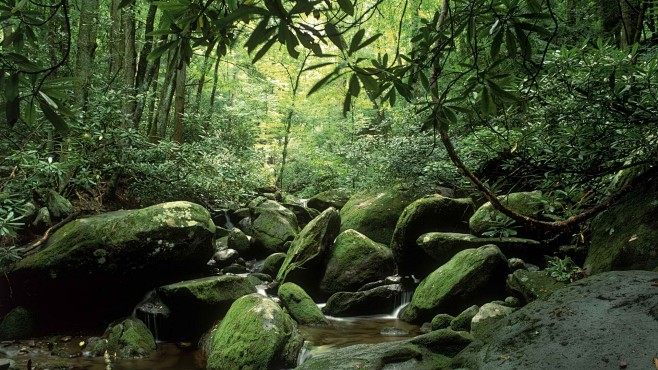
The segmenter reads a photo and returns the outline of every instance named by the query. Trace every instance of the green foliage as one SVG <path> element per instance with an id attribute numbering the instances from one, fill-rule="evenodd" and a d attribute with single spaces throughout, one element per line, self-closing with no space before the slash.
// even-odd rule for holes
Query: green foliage
<path id="1" fill-rule="evenodd" d="M 554 278 L 558 281 L 565 281 L 572 282 L 576 280 L 580 279 L 584 277 L 583 270 L 576 265 L 571 259 L 571 258 L 567 256 L 562 259 L 558 258 L 555 258 L 549 261 L 547 266 L 545 270 L 548 275 Z"/>
<path id="2" fill-rule="evenodd" d="M 495 213 L 495 219 L 491 220 L 491 222 L 497 224 L 491 227 L 488 231 L 482 233 L 483 236 L 492 237 L 500 237 L 500 238 L 516 236 L 517 232 L 513 226 L 515 221 L 504 215 L 500 213 Z"/>

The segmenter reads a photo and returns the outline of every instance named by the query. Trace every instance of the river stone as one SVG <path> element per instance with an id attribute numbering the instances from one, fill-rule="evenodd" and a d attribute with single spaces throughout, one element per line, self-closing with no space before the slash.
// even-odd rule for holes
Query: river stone
<path id="1" fill-rule="evenodd" d="M 227 241 L 227 247 L 236 251 L 241 255 L 239 256 L 245 256 L 249 254 L 251 247 L 251 243 L 248 236 L 238 228 L 234 228 L 229 231 Z"/>
<path id="2" fill-rule="evenodd" d="M 100 322 L 109 322 L 131 310 L 146 292 L 158 286 L 189 278 L 204 268 L 214 251 L 212 240 L 216 228 L 208 211 L 200 205 L 188 202 L 179 201 L 160 204 L 141 209 L 110 212 L 72 221 L 60 228 L 51 235 L 42 250 L 19 261 L 9 276 L 14 295 L 11 299 L 6 279 L 0 279 L 0 314 L 6 304 L 21 305 L 32 310 L 39 316 L 49 316 L 48 325 L 60 326 L 69 330 Z"/>
<path id="3" fill-rule="evenodd" d="M 327 301 L 325 306 L 322 310 L 325 314 L 338 317 L 367 315 L 380 314 L 387 314 L 393 312 L 395 308 L 395 303 L 400 300 L 398 297 L 404 293 L 400 284 L 391 284 L 393 285 L 380 286 L 369 290 L 354 292 L 338 292 L 332 295 Z"/>
<path id="4" fill-rule="evenodd" d="M 427 259 L 425 253 L 417 245 L 416 241 L 422 234 L 439 231 L 452 232 L 460 231 L 468 233 L 468 220 L 473 215 L 475 207 L 470 198 L 457 199 L 449 198 L 437 194 L 433 194 L 416 200 L 406 207 L 397 221 L 391 242 L 391 248 L 397 264 L 400 275 L 409 275 L 413 274 L 422 278 L 439 266 Z"/>
<path id="5" fill-rule="evenodd" d="M 19 368 L 16 363 L 16 362 L 10 359 L 0 359 L 0 370 L 19 370 Z"/>
<path id="6" fill-rule="evenodd" d="M 485 333 L 492 324 L 514 312 L 516 308 L 505 306 L 499 303 L 491 302 L 483 305 L 472 319 L 470 325 L 471 334 L 476 338 L 480 338 L 486 335 L 483 333 Z"/>
<path id="7" fill-rule="evenodd" d="M 283 305 L 288 311 L 291 317 L 300 325 L 319 326 L 329 325 L 329 323 L 317 305 L 307 293 L 300 287 L 293 283 L 288 282 L 281 285 L 278 290 L 278 295 Z"/>
<path id="8" fill-rule="evenodd" d="M 652 270 L 658 268 L 658 216 L 658 180 L 654 180 L 648 184 L 640 187 L 621 199 L 618 203 L 596 217 L 591 224 L 592 235 L 588 253 L 584 266 L 592 274 L 613 270 Z"/>
<path id="9" fill-rule="evenodd" d="M 352 195 L 352 191 L 342 188 L 338 188 L 325 191 L 315 195 L 308 199 L 307 204 L 308 207 L 315 209 L 319 211 L 323 211 L 331 207 L 339 210 L 345 205 Z"/>
<path id="10" fill-rule="evenodd" d="M 447 314 L 439 314 L 433 317 L 430 326 L 431 330 L 437 330 L 449 328 L 451 323 L 454 319 L 455 317 L 451 315 Z"/>
<path id="11" fill-rule="evenodd" d="M 658 273 L 643 271 L 617 271 L 603 273 L 575 282 L 555 292 L 545 300 L 539 299 L 531 303 L 493 324 L 483 337 L 475 341 L 455 358 L 454 368 L 461 367 L 470 369 L 495 370 L 529 369 L 538 370 L 571 369 L 617 369 L 622 361 L 626 363 L 629 369 L 653 368 L 652 359 L 656 354 L 656 334 L 658 330 L 658 296 L 655 285 L 658 280 Z"/>
<path id="12" fill-rule="evenodd" d="M 479 237 L 469 234 L 446 232 L 432 232 L 421 235 L 416 242 L 420 248 L 435 261 L 435 265 L 439 266 L 447 261 L 460 251 L 471 248 L 477 248 L 489 244 L 495 244 L 507 258 L 515 257 L 534 262 L 543 261 L 544 254 L 548 254 L 548 250 L 541 246 L 539 242 L 534 240 L 514 237 Z"/>
<path id="13" fill-rule="evenodd" d="M 395 273 L 395 265 L 391 250 L 382 244 L 376 243 L 357 231 L 349 229 L 339 234 L 329 252 L 329 257 L 324 275 L 320 283 L 320 289 L 325 293 L 331 294 L 341 291 L 355 291 L 365 284 L 383 279 Z"/>
<path id="14" fill-rule="evenodd" d="M 206 370 L 251 370 L 293 368 L 296 364 L 297 355 L 303 344 L 303 339 L 293 319 L 277 304 L 271 299 L 258 294 L 249 294 L 235 301 L 222 321 L 211 331 L 209 340 L 206 344 L 207 363 Z"/>
<path id="15" fill-rule="evenodd" d="M 539 298 L 545 298 L 557 290 L 565 287 L 568 283 L 558 281 L 543 271 L 516 270 L 507 277 L 507 285 L 508 289 L 523 298 L 526 303 L 533 301 Z"/>
<path id="16" fill-rule="evenodd" d="M 349 229 L 353 229 L 365 235 L 377 243 L 381 243 L 386 245 L 390 244 L 394 229 L 400 216 L 406 207 L 417 198 L 416 193 L 409 190 L 404 190 L 397 188 L 382 190 L 374 190 L 358 193 L 351 197 L 341 210 L 341 232 Z"/>
<path id="17" fill-rule="evenodd" d="M 469 226 L 472 233 L 478 236 L 483 236 L 483 233 L 499 227 L 513 228 L 519 235 L 524 237 L 531 236 L 531 233 L 520 230 L 516 221 L 507 226 L 512 220 L 507 216 L 494 209 L 490 202 L 487 202 L 481 206 L 469 220 Z M 534 191 L 532 192 L 526 192 L 512 193 L 498 197 L 501 201 L 501 203 L 518 212 L 527 216 L 536 217 L 540 215 L 543 210 L 542 195 L 541 191 Z"/>
<path id="18" fill-rule="evenodd" d="M 152 353 L 156 348 L 155 340 L 152 334 L 146 326 L 141 320 L 129 318 L 112 324 L 108 327 L 103 336 L 106 340 L 105 346 L 105 350 L 111 354 L 115 354 L 117 358 L 124 359 L 140 358 L 145 357 Z"/>
<path id="19" fill-rule="evenodd" d="M 284 246 L 286 242 L 291 241 L 298 235 L 299 229 L 295 214 L 274 200 L 266 200 L 250 208 L 251 212 L 251 231 L 255 239 L 255 243 L 263 249 L 266 255 L 277 252 L 285 252 Z"/>
<path id="20" fill-rule="evenodd" d="M 476 304 L 463 311 L 452 320 L 450 324 L 450 328 L 455 331 L 471 331 L 471 320 L 478 314 L 479 308 Z"/>
<path id="21" fill-rule="evenodd" d="M 264 260 L 261 272 L 268 275 L 272 278 L 276 276 L 286 257 L 286 253 L 281 252 L 277 253 L 274 253 L 270 255 Z"/>
<path id="22" fill-rule="evenodd" d="M 157 291 L 162 302 L 171 310 L 172 322 L 176 324 L 173 330 L 175 334 L 186 339 L 197 339 L 201 334 L 209 329 L 215 321 L 223 316 L 234 301 L 243 296 L 257 291 L 253 283 L 246 277 L 230 275 L 223 275 L 184 281 L 160 287 Z"/>
<path id="23" fill-rule="evenodd" d="M 301 286 L 305 291 L 313 296 L 312 292 L 316 290 L 324 268 L 323 263 L 326 256 L 326 252 L 332 244 L 338 233 L 340 225 L 340 217 L 337 211 L 333 208 L 329 208 L 323 212 L 309 223 L 300 233 L 290 246 L 285 259 L 275 278 L 278 283 L 282 283 L 286 281 L 291 281 Z"/>
<path id="24" fill-rule="evenodd" d="M 314 208 L 304 207 L 297 204 L 283 203 L 281 204 L 295 214 L 299 227 L 302 228 L 306 226 L 309 222 L 320 214 L 320 212 Z"/>
<path id="25" fill-rule="evenodd" d="M 7 313 L 0 323 L 0 340 L 7 340 L 26 339 L 35 335 L 38 328 L 37 319 L 31 311 L 22 307 L 16 307 Z"/>
<path id="26" fill-rule="evenodd" d="M 472 337 L 467 332 L 455 332 L 451 330 L 439 330 L 410 339 L 386 343 L 354 345 L 314 355 L 295 369 L 300 370 L 352 370 L 356 369 L 373 370 L 434 370 L 447 368 L 451 362 L 450 358 L 472 342 Z"/>
<path id="27" fill-rule="evenodd" d="M 419 324 L 428 321 L 438 313 L 458 314 L 468 307 L 474 304 L 482 304 L 496 299 L 500 297 L 504 298 L 505 278 L 507 274 L 507 262 L 504 256 L 496 246 L 488 245 L 475 249 L 469 249 L 459 252 L 449 261 L 440 267 L 420 282 L 413 295 L 411 302 L 401 311 L 400 318 L 405 321 Z"/>

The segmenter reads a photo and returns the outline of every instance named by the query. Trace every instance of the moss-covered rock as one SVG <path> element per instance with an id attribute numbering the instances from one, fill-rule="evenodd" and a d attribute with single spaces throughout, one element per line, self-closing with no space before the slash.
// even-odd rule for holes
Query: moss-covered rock
<path id="1" fill-rule="evenodd" d="M 453 356 L 473 341 L 472 337 L 467 332 L 456 332 L 449 330 L 439 330 L 410 339 L 390 343 L 368 344 L 353 345 L 313 356 L 296 369 L 301 370 L 351 370 L 355 369 L 370 370 L 394 369 L 435 370 L 449 368 L 451 361 L 450 357 Z"/>
<path id="2" fill-rule="evenodd" d="M 442 313 L 437 315 L 433 318 L 432 319 L 430 327 L 432 331 L 437 330 L 449 328 L 452 321 L 455 317 L 451 315 Z"/>
<path id="3" fill-rule="evenodd" d="M 290 315 L 298 324 L 302 325 L 319 326 L 328 325 L 329 323 L 317 305 L 309 295 L 300 287 L 296 284 L 288 282 L 281 285 L 278 290 L 278 295 Z"/>
<path id="4" fill-rule="evenodd" d="M 129 318 L 110 325 L 103 336 L 107 340 L 106 349 L 109 353 L 116 354 L 117 357 L 122 359 L 139 358 L 147 356 L 156 349 L 156 345 L 154 337 L 146 326 L 141 320 Z"/>
<path id="5" fill-rule="evenodd" d="M 495 245 L 488 245 L 475 249 L 469 249 L 459 252 L 448 262 L 423 279 L 414 292 L 411 302 L 401 311 L 400 318 L 409 322 L 420 323 L 431 320 L 433 316 L 439 313 L 457 314 L 473 304 L 482 304 L 504 296 L 505 280 L 507 273 L 507 262 L 505 257 Z"/>
<path id="6" fill-rule="evenodd" d="M 222 321 L 212 332 L 206 346 L 207 359 L 206 370 L 263 370 L 270 369 L 291 368 L 296 365 L 296 357 L 303 344 L 303 340 L 293 319 L 285 312 L 271 299 L 258 294 L 250 294 L 235 301 Z"/>
<path id="7" fill-rule="evenodd" d="M 297 204 L 283 203 L 281 204 L 295 214 L 299 227 L 302 228 L 306 226 L 309 222 L 320 214 L 320 211 L 313 208 L 305 207 Z"/>
<path id="8" fill-rule="evenodd" d="M 418 195 L 413 191 L 393 188 L 384 190 L 374 190 L 358 193 L 351 197 L 341 210 L 341 232 L 349 229 L 353 229 L 365 235 L 374 241 L 382 244 L 389 245 L 397 222 L 404 209 L 416 199 Z"/>
<path id="9" fill-rule="evenodd" d="M 517 257 L 527 261 L 531 261 L 537 263 L 543 261 L 543 256 L 547 253 L 547 249 L 541 245 L 538 241 L 528 239 L 512 237 L 479 237 L 469 234 L 445 232 L 431 232 L 420 236 L 417 241 L 418 246 L 424 251 L 426 255 L 431 257 L 437 267 L 445 263 L 457 253 L 466 249 L 478 248 L 485 245 L 492 244 L 496 245 L 507 258 Z"/>
<path id="10" fill-rule="evenodd" d="M 331 207 L 339 210 L 345 205 L 352 195 L 352 193 L 349 189 L 339 188 L 325 191 L 315 195 L 308 199 L 307 204 L 308 207 L 315 209 L 319 211 L 323 211 Z"/>
<path id="11" fill-rule="evenodd" d="M 160 285 L 187 278 L 204 267 L 214 252 L 212 240 L 216 228 L 208 211 L 198 204 L 180 201 L 160 204 L 141 209 L 111 212 L 75 220 L 63 226 L 52 234 L 42 250 L 19 261 L 9 277 L 12 283 L 14 304 L 21 305 L 51 318 L 49 324 L 73 325 L 109 321 L 131 310 L 145 292 Z M 0 302 L 9 302 L 9 289 L 0 282 Z"/>
<path id="12" fill-rule="evenodd" d="M 330 250 L 329 257 L 324 275 L 320 283 L 320 289 L 325 293 L 331 294 L 341 291 L 355 291 L 367 283 L 380 280 L 395 273 L 395 266 L 392 253 L 388 247 L 374 242 L 364 235 L 354 230 L 349 229 L 339 234 Z"/>
<path id="13" fill-rule="evenodd" d="M 323 263 L 327 251 L 332 244 L 338 233 L 340 225 L 340 217 L 337 211 L 333 208 L 329 208 L 323 212 L 306 226 L 292 243 L 287 253 L 287 256 L 277 274 L 276 281 L 282 283 L 286 281 L 290 281 L 302 286 L 305 291 L 311 294 L 312 290 L 316 290 L 321 275 L 324 268 Z"/>
<path id="14" fill-rule="evenodd" d="M 555 291 L 566 286 L 567 282 L 561 282 L 548 275 L 545 271 L 516 270 L 508 276 L 507 283 L 508 289 L 523 298 L 526 303 L 538 299 L 545 298 Z"/>
<path id="15" fill-rule="evenodd" d="M 255 203 L 257 206 L 250 207 L 251 213 L 251 230 L 256 244 L 263 248 L 266 254 L 278 252 L 285 252 L 284 245 L 295 238 L 299 232 L 299 228 L 295 214 L 277 202 L 270 200 L 266 200 L 260 203 Z"/>
<path id="16" fill-rule="evenodd" d="M 468 232 L 468 220 L 474 214 L 475 206 L 470 198 L 457 199 L 449 198 L 437 194 L 433 194 L 416 200 L 405 208 L 398 220 L 391 241 L 391 247 L 401 275 L 408 275 L 425 276 L 436 268 L 435 264 L 426 265 L 427 258 L 424 252 L 418 248 L 416 241 L 422 234 L 441 231 L 448 232 Z"/>
<path id="17" fill-rule="evenodd" d="M 38 327 L 36 316 L 30 311 L 22 307 L 16 307 L 7 313 L 0 323 L 0 340 L 8 340 L 25 339 L 33 336 L 37 333 Z"/>
<path id="18" fill-rule="evenodd" d="M 159 298 L 171 310 L 172 322 L 177 324 L 173 329 L 175 336 L 189 339 L 197 339 L 201 334 L 209 329 L 215 321 L 223 316 L 234 301 L 243 296 L 257 291 L 252 282 L 247 277 L 228 275 L 223 275 L 185 281 L 163 286 L 157 289 Z"/>
<path id="19" fill-rule="evenodd" d="M 238 228 L 233 228 L 228 232 L 227 239 L 227 247 L 236 251 L 242 256 L 245 256 L 249 254 L 251 247 L 251 243 L 248 236 Z"/>
<path id="20" fill-rule="evenodd" d="M 450 324 L 450 329 L 457 331 L 471 331 L 471 320 L 478 314 L 479 308 L 476 304 L 463 311 L 452 320 Z"/>
<path id="21" fill-rule="evenodd" d="M 367 315 L 380 314 L 385 314 L 393 312 L 395 308 L 395 304 L 400 301 L 399 297 L 403 294 L 403 290 L 400 284 L 392 284 L 388 285 L 380 286 L 371 289 L 355 292 L 338 292 L 332 295 L 327 301 L 325 306 L 322 310 L 325 314 L 338 317 Z"/>
<path id="22" fill-rule="evenodd" d="M 276 276 L 286 257 L 286 253 L 280 252 L 278 253 L 274 253 L 268 256 L 264 261 L 262 267 L 261 272 L 268 275 L 273 278 Z"/>
<path id="23" fill-rule="evenodd" d="M 518 232 L 518 236 L 532 236 L 523 230 L 513 221 L 507 216 L 494 209 L 490 202 L 486 202 L 474 214 L 469 221 L 469 226 L 472 233 L 478 236 L 483 236 L 483 233 L 502 228 L 511 228 Z M 541 202 L 542 194 L 539 190 L 531 192 L 527 192 L 511 193 L 507 195 L 499 197 L 502 203 L 512 209 L 524 215 L 535 217 L 539 216 L 543 210 L 543 203 Z"/>
<path id="24" fill-rule="evenodd" d="M 592 236 L 587 257 L 584 266 L 593 274 L 614 270 L 653 270 L 658 268 L 658 199 L 658 180 L 654 179 L 652 182 L 639 188 L 626 196 L 615 205 L 598 216 L 591 223 Z"/>
<path id="25" fill-rule="evenodd" d="M 476 338 L 484 337 L 486 332 L 490 328 L 492 324 L 514 312 L 516 308 L 505 306 L 498 303 L 491 302 L 483 305 L 472 319 L 470 325 L 471 334 Z"/>

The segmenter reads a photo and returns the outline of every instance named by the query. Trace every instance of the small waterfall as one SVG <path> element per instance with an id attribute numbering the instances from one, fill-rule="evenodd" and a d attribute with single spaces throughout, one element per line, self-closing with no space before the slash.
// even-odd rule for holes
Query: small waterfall
<path id="1" fill-rule="evenodd" d="M 311 357 L 311 353 L 309 349 L 309 346 L 310 342 L 308 341 L 304 341 L 303 345 L 299 352 L 297 356 L 297 363 L 296 367 L 298 367 Z"/>
<path id="2" fill-rule="evenodd" d="M 169 308 L 164 305 L 160 300 L 155 290 L 150 290 L 144 297 L 135 307 L 132 312 L 131 317 L 141 320 L 152 333 L 156 341 L 160 341 L 160 330 L 158 322 L 158 318 L 166 318 L 169 316 L 170 312 Z"/>
<path id="3" fill-rule="evenodd" d="M 402 309 L 410 303 L 413 293 L 413 291 L 410 291 L 404 290 L 400 292 L 396 298 L 395 303 L 395 307 L 392 313 L 393 317 L 397 318 Z"/>
<path id="4" fill-rule="evenodd" d="M 223 210 L 225 222 L 224 228 L 226 228 L 227 230 L 231 230 L 236 227 L 235 226 L 230 219 L 228 212 L 228 210 Z"/>

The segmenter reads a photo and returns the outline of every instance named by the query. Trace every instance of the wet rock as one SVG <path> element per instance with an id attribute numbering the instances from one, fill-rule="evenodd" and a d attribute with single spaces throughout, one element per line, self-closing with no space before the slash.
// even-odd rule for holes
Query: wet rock
<path id="1" fill-rule="evenodd" d="M 238 228 L 234 228 L 229 231 L 227 241 L 227 247 L 234 250 L 242 256 L 246 256 L 250 253 L 251 243 L 249 237 L 243 232 Z"/>
<path id="2" fill-rule="evenodd" d="M 472 335 L 476 338 L 484 337 L 486 332 L 492 324 L 514 312 L 517 309 L 496 303 L 491 302 L 483 305 L 473 317 L 470 323 L 470 330 Z"/>
<path id="3" fill-rule="evenodd" d="M 483 337 L 475 341 L 455 358 L 453 368 L 461 367 L 472 369 L 494 370 L 521 369 L 545 370 L 564 369 L 599 369 L 616 368 L 620 359 L 639 368 L 652 366 L 651 359 L 656 355 L 656 343 L 654 334 L 658 332 L 657 308 L 658 298 L 654 284 L 658 279 L 658 273 L 642 271 L 621 271 L 603 273 L 575 282 L 555 292 L 545 299 L 536 300 L 493 324 Z"/>
<path id="4" fill-rule="evenodd" d="M 471 320 L 478 314 L 479 308 L 476 304 L 463 311 L 450 322 L 450 328 L 455 331 L 471 331 Z"/>
<path id="5" fill-rule="evenodd" d="M 272 369 L 289 368 L 295 367 L 297 355 L 303 344 L 303 340 L 293 319 L 271 299 L 258 294 L 250 294 L 235 301 L 224 318 L 211 333 L 205 347 L 207 358 L 206 370 Z"/>
<path id="6" fill-rule="evenodd" d="M 511 229 L 518 233 L 519 236 L 532 238 L 533 234 L 523 230 L 512 220 L 507 216 L 494 209 L 490 202 L 486 202 L 474 214 L 469 221 L 470 230 L 477 236 L 484 236 L 484 232 L 506 229 Z M 540 215 L 543 210 L 543 203 L 541 202 L 542 194 L 539 190 L 531 192 L 527 192 L 511 193 L 507 195 L 499 197 L 502 203 L 514 210 L 526 216 L 536 217 Z"/>
<path id="7" fill-rule="evenodd" d="M 307 206 L 315 209 L 319 211 L 323 211 L 331 207 L 340 210 L 345 205 L 352 195 L 352 192 L 346 189 L 339 188 L 325 191 L 315 195 L 307 200 Z"/>
<path id="8" fill-rule="evenodd" d="M 383 279 L 395 272 L 395 266 L 391 250 L 382 244 L 376 243 L 357 231 L 349 229 L 339 234 L 330 250 L 325 272 L 320 283 L 320 289 L 325 293 L 331 294 L 341 291 L 355 291 L 365 284 Z"/>
<path id="9" fill-rule="evenodd" d="M 395 188 L 390 189 L 367 191 L 355 194 L 341 209 L 341 232 L 349 229 L 353 229 L 365 235 L 374 241 L 378 243 L 389 245 L 397 222 L 404 209 L 417 198 L 416 192 Z"/>
<path id="10" fill-rule="evenodd" d="M 286 258 L 286 253 L 280 252 L 278 253 L 274 253 L 270 255 L 264 260 L 261 272 L 268 275 L 272 278 L 276 276 L 281 266 Z"/>
<path id="11" fill-rule="evenodd" d="M 332 295 L 327 301 L 325 306 L 322 310 L 325 314 L 338 317 L 351 316 L 355 316 L 390 313 L 396 308 L 394 306 L 397 299 L 402 293 L 402 287 L 398 284 L 377 287 L 370 290 L 355 292 L 338 292 Z"/>
<path id="12" fill-rule="evenodd" d="M 447 263 L 443 265 L 433 272 L 421 282 L 414 292 L 411 302 L 402 311 L 400 315 L 401 319 L 409 322 L 420 323 L 427 321 L 439 313 L 457 314 L 473 304 L 482 304 L 504 296 L 505 278 L 507 274 L 507 262 L 504 256 L 496 246 L 489 245 L 474 249 L 468 249 L 458 253 Z"/>
<path id="13" fill-rule="evenodd" d="M 237 251 L 233 249 L 224 249 L 217 252 L 213 255 L 213 259 L 215 262 L 215 267 L 220 268 L 220 269 L 229 265 L 236 261 L 240 257 Z"/>
<path id="14" fill-rule="evenodd" d="M 585 267 L 592 274 L 613 270 L 652 270 L 658 268 L 658 216 L 658 180 L 654 180 L 648 184 L 640 187 L 623 198 L 616 204 L 596 217 L 591 224 L 592 235 L 588 253 L 585 263 Z"/>
<path id="15" fill-rule="evenodd" d="M 293 283 L 288 282 L 281 285 L 278 290 L 278 295 L 283 305 L 291 316 L 299 325 L 322 326 L 329 325 L 329 323 L 320 310 L 317 305 L 307 293 L 300 287 Z"/>
<path id="16" fill-rule="evenodd" d="M 519 295 L 526 303 L 541 298 L 545 298 L 555 291 L 566 286 L 567 282 L 560 282 L 551 277 L 544 271 L 536 271 L 532 272 L 527 270 L 517 270 L 508 276 L 507 281 L 507 286 L 509 290 Z"/>
<path id="17" fill-rule="evenodd" d="M 437 330 L 449 328 L 451 323 L 455 318 L 454 316 L 447 314 L 439 314 L 432 318 L 431 325 L 431 330 Z"/>
<path id="18" fill-rule="evenodd" d="M 454 232 L 459 231 L 468 232 L 468 220 L 474 214 L 475 206 L 470 198 L 454 199 L 435 194 L 418 199 L 406 207 L 397 221 L 391 242 L 391 247 L 401 275 L 413 274 L 422 278 L 439 266 L 435 263 L 427 263 L 427 255 L 418 246 L 416 242 L 419 237 L 425 233 L 442 231 L 447 232 Z"/>
<path id="19" fill-rule="evenodd" d="M 294 213 L 297 219 L 299 227 L 302 228 L 306 226 L 309 222 L 321 213 L 317 210 L 312 208 L 305 207 L 295 204 L 283 203 L 282 205 L 287 208 Z"/>
<path id="20" fill-rule="evenodd" d="M 250 206 L 252 223 L 251 224 L 251 231 L 255 239 L 255 243 L 265 251 L 265 255 L 277 252 L 285 252 L 284 246 L 286 242 L 291 241 L 298 235 L 299 229 L 296 217 L 292 212 L 275 201 L 269 200 L 264 201 L 253 206 Z"/>
<path id="21" fill-rule="evenodd" d="M 27 309 L 22 307 L 17 307 L 8 312 L 0 323 L 0 340 L 5 340 L 26 339 L 33 336 L 37 333 L 38 327 L 37 318 L 34 313 Z"/>
<path id="22" fill-rule="evenodd" d="M 121 321 L 115 322 L 108 327 L 103 336 L 104 340 L 100 342 L 96 342 L 93 353 L 98 356 L 103 354 L 106 351 L 121 359 L 141 358 L 147 356 L 156 349 L 156 345 L 154 337 L 144 323 L 140 320 L 128 318 Z"/>

